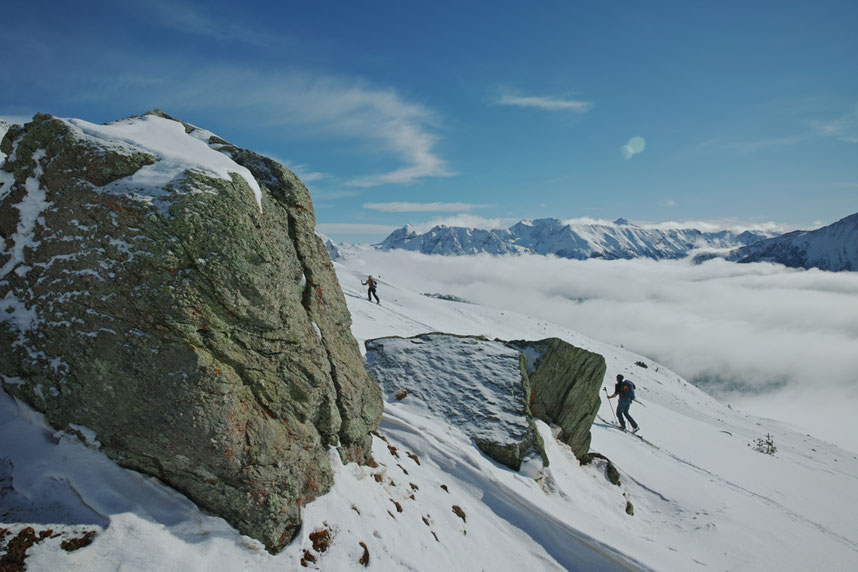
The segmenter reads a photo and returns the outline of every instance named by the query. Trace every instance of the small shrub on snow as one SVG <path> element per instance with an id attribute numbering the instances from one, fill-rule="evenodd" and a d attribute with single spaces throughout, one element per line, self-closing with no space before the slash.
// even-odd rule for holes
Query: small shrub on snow
<path id="1" fill-rule="evenodd" d="M 761 438 L 756 439 L 753 449 L 757 451 L 769 455 L 773 455 L 778 451 L 773 441 L 773 437 L 767 433 L 765 439 Z"/>

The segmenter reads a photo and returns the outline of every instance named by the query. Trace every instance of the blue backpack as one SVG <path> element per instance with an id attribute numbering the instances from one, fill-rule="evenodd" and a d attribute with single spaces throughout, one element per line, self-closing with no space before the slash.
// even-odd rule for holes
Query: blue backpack
<path id="1" fill-rule="evenodd" d="M 632 401 L 635 399 L 635 387 L 633 383 L 628 379 L 624 379 L 621 383 L 620 388 L 620 393 L 623 398 Z"/>

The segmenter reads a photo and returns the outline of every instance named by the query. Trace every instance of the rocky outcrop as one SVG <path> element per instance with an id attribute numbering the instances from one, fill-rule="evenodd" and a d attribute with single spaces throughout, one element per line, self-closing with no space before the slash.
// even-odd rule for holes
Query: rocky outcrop
<path id="1" fill-rule="evenodd" d="M 295 175 L 271 159 L 231 145 L 209 133 L 158 112 L 102 126 L 40 114 L 24 127 L 12 126 L 0 146 L 7 158 L 0 171 L 0 369 L 3 389 L 35 406 L 55 428 L 77 423 L 95 431 L 104 451 L 122 465 L 156 476 L 276 552 L 299 530 L 301 506 L 329 489 L 333 480 L 326 449 L 337 444 L 344 459 L 365 460 L 370 453 L 370 432 L 378 426 L 382 408 L 379 389 L 365 373 L 344 299 L 324 246 L 314 232 L 315 221 L 308 191 Z"/>
<path id="2" fill-rule="evenodd" d="M 495 460 L 517 471 L 524 461 L 538 456 L 547 464 L 543 444 L 529 411 L 528 402 L 529 384 L 522 353 L 500 342 L 478 337 L 433 333 L 410 338 L 390 337 L 365 341 L 367 370 L 381 384 L 384 393 L 393 398 L 404 390 L 407 395 L 405 403 L 419 401 L 421 406 L 464 431 L 482 451 Z"/>
<path id="3" fill-rule="evenodd" d="M 534 416 L 547 422 L 559 425 L 561 429 L 559 439 L 569 445 L 579 460 L 585 461 L 591 439 L 590 429 L 598 411 L 600 402 L 599 392 L 606 372 L 606 364 L 603 356 L 574 346 L 557 338 L 550 338 L 536 342 L 520 341 L 509 342 L 510 346 L 520 349 L 528 359 L 528 370 L 531 385 L 530 408 Z"/>
<path id="4" fill-rule="evenodd" d="M 588 461 L 591 427 L 599 407 L 599 392 L 606 370 L 603 356 L 573 346 L 557 338 L 534 341 L 514 341 L 490 340 L 480 337 L 434 333 L 408 338 L 391 337 L 366 341 L 367 370 L 381 383 L 384 393 L 392 398 L 404 394 L 419 401 L 422 406 L 463 429 L 483 452 L 503 464 L 517 470 L 528 456 L 538 454 L 544 458 L 543 445 L 532 421 L 537 418 L 560 426 L 559 439 L 570 446 L 579 460 Z"/>

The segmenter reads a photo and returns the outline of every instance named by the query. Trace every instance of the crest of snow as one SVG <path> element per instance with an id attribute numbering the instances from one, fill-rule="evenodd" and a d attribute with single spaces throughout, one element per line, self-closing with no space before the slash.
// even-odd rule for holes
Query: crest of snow
<path id="1" fill-rule="evenodd" d="M 316 334 L 319 341 L 322 341 L 322 333 L 319 327 L 316 323 L 317 322 L 311 322 L 314 330 Z"/>
<path id="2" fill-rule="evenodd" d="M 239 165 L 229 157 L 210 147 L 206 141 L 186 132 L 182 123 L 150 115 L 99 125 L 76 119 L 64 119 L 80 138 L 95 140 L 98 145 L 123 153 L 141 151 L 157 156 L 158 162 L 145 166 L 123 181 L 125 186 L 144 190 L 159 189 L 180 177 L 188 170 L 197 170 L 225 180 L 230 180 L 230 173 L 236 173 L 244 179 L 253 191 L 255 200 L 261 212 L 261 190 L 258 183 L 248 169 Z"/>
<path id="3" fill-rule="evenodd" d="M 67 425 L 73 430 L 79 433 L 85 443 L 89 446 L 96 449 L 101 447 L 100 440 L 99 442 L 95 431 L 85 426 L 71 423 Z"/>

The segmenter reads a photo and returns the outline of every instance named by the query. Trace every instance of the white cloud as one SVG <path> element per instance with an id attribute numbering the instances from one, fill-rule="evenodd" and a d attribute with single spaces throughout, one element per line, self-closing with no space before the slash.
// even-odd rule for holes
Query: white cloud
<path id="1" fill-rule="evenodd" d="M 588 217 L 579 217 L 563 220 L 563 224 L 572 226 L 579 225 L 613 225 L 613 221 L 608 219 L 603 219 Z"/>
<path id="2" fill-rule="evenodd" d="M 505 229 L 516 222 L 516 219 L 491 218 L 486 218 L 464 213 L 453 216 L 433 219 L 426 222 L 409 224 L 417 232 L 426 232 L 435 226 L 462 227 L 483 229 L 487 230 L 500 229 Z"/>
<path id="3" fill-rule="evenodd" d="M 364 253 L 373 268 L 409 289 L 450 294 L 482 304 L 543 318 L 653 358 L 691 380 L 708 383 L 708 391 L 726 397 L 732 404 L 753 406 L 757 395 L 762 395 L 758 412 L 772 418 L 777 410 L 763 408 L 775 399 L 803 399 L 785 416 L 802 411 L 801 416 L 785 418 L 789 422 L 817 427 L 821 437 L 858 447 L 858 421 L 853 414 L 858 401 L 855 376 L 858 371 L 858 273 L 792 270 L 774 264 L 735 264 L 716 259 L 697 266 L 688 261 L 578 261 L 536 256 L 497 257 L 485 256 L 440 257 L 401 251 Z M 825 418 L 840 416 L 839 433 L 827 429 Z M 848 418 L 852 429 L 843 426 Z"/>
<path id="4" fill-rule="evenodd" d="M 677 206 L 677 202 L 671 199 L 664 199 L 666 200 L 662 200 L 659 204 L 662 206 L 667 207 L 673 207 Z"/>
<path id="5" fill-rule="evenodd" d="M 330 200 L 334 200 L 344 198 L 349 198 L 357 196 L 361 193 L 357 191 L 351 190 L 313 190 L 311 193 L 312 198 L 316 199 L 317 198 Z"/>
<path id="6" fill-rule="evenodd" d="M 388 212 L 429 212 L 452 211 L 469 211 L 474 209 L 485 208 L 491 205 L 454 202 L 449 203 L 435 202 L 424 203 L 408 202 L 389 202 L 385 203 L 366 203 L 362 206 L 366 209 Z"/>
<path id="7" fill-rule="evenodd" d="M 375 224 L 345 223 L 320 223 L 316 225 L 316 230 L 321 233 L 327 235 L 345 234 L 348 235 L 371 235 L 388 234 L 399 227 L 389 225 Z"/>
<path id="8" fill-rule="evenodd" d="M 709 220 L 666 221 L 655 223 L 638 223 L 641 227 L 649 229 L 666 230 L 689 229 L 696 229 L 706 232 L 718 232 L 724 230 L 729 230 L 738 233 L 744 232 L 746 230 L 763 232 L 784 233 L 796 229 L 795 227 L 771 221 L 743 221 L 736 219 L 714 219 Z"/>
<path id="9" fill-rule="evenodd" d="M 324 173 L 313 171 L 308 167 L 302 164 L 297 164 L 290 161 L 277 161 L 284 165 L 299 177 L 304 184 L 324 179 L 329 176 Z"/>
<path id="10" fill-rule="evenodd" d="M 497 104 L 524 107 L 531 107 L 549 111 L 570 111 L 582 113 L 590 110 L 593 106 L 592 102 L 577 100 L 559 99 L 559 98 L 539 96 L 525 96 L 503 95 L 497 99 Z"/>
<path id="11" fill-rule="evenodd" d="M 634 156 L 644 151 L 646 144 L 645 140 L 640 136 L 633 137 L 624 145 L 620 149 L 625 159 L 629 159 Z"/>

